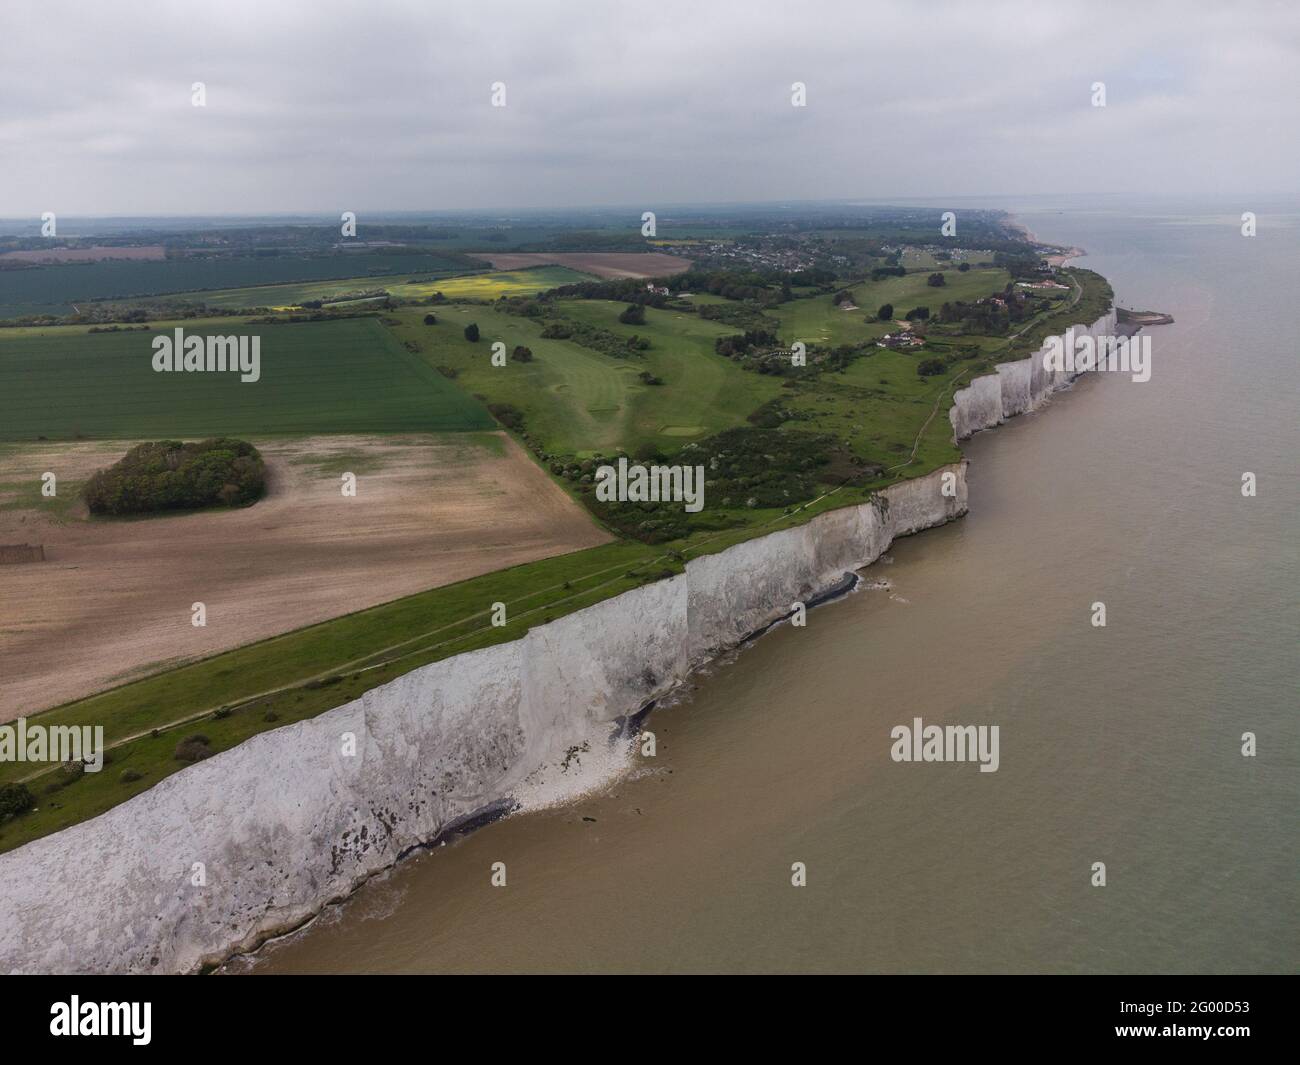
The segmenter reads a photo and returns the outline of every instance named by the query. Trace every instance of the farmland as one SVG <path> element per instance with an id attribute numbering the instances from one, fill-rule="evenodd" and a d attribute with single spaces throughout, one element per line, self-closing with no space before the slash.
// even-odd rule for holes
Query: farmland
<path id="1" fill-rule="evenodd" d="M 395 341 L 373 318 L 311 323 L 208 327 L 194 332 L 261 336 L 261 378 L 255 382 L 243 382 L 231 372 L 158 373 L 151 366 L 153 332 L 0 336 L 0 440 L 100 438 L 127 439 L 254 434 L 445 431 L 490 428 L 493 423 L 483 408 Z"/>
<path id="2" fill-rule="evenodd" d="M 370 287 L 396 276 L 450 275 L 467 271 L 466 259 L 442 254 L 354 254 L 346 255 L 203 258 L 182 258 L 163 261 L 120 260 L 52 265 L 37 268 L 0 271 L 0 318 L 42 314 L 65 315 L 73 313 L 73 304 L 93 300 L 125 300 L 140 296 L 172 294 L 299 281 L 351 278 Z"/>
<path id="3" fill-rule="evenodd" d="M 121 458 L 126 442 L 0 444 L 0 543 L 40 542 L 47 560 L 41 565 L 5 567 L 0 609 L 5 685 L 0 722 L 188 661 L 486 572 L 602 543 L 610 538 L 501 432 L 254 439 L 267 462 L 268 496 L 250 507 L 131 520 L 84 520 L 76 509 L 77 490 L 91 473 Z M 38 492 L 44 470 L 57 473 L 59 496 L 48 500 Z M 189 625 L 189 605 L 199 600 L 208 606 L 205 627 Z M 357 495 L 346 498 L 339 489 L 345 471 L 357 477 Z"/>
<path id="4" fill-rule="evenodd" d="M 482 258 L 498 269 L 514 269 L 544 265 L 557 265 L 602 278 L 643 278 L 669 276 L 689 269 L 691 261 L 674 255 L 654 252 L 635 252 L 627 253 L 605 252 L 507 253 L 473 253 L 475 258 Z"/>
<path id="5" fill-rule="evenodd" d="M 346 552 L 322 565 L 328 546 L 305 531 L 321 528 L 328 542 L 333 518 L 303 519 L 324 497 L 272 519 L 284 536 L 267 539 L 292 581 L 275 594 L 284 608 L 260 644 L 173 647 L 166 656 L 124 655 L 116 674 L 90 673 L 55 698 L 98 688 L 97 693 L 40 714 L 49 723 L 105 722 L 115 767 L 140 774 L 128 784 L 114 772 L 65 786 L 55 802 L 0 829 L 0 851 L 93 815 L 148 787 L 179 768 L 170 755 L 178 730 L 201 724 L 216 750 L 347 701 L 419 664 L 522 635 L 531 626 L 681 569 L 682 561 L 806 519 L 815 513 L 867 499 L 875 489 L 960 457 L 944 412 L 950 392 L 1003 358 L 1024 354 L 1044 331 L 1096 315 L 1110 299 L 1104 281 L 1082 270 L 1083 296 L 1070 312 L 1041 311 L 1022 326 L 1023 337 L 959 335 L 954 327 L 933 326 L 923 352 L 886 351 L 869 343 L 892 326 L 868 320 L 887 301 L 900 316 L 913 306 L 977 299 L 1003 289 L 1011 276 L 1001 269 L 944 270 L 947 285 L 932 289 L 921 272 L 875 282 L 843 274 L 857 309 L 835 307 L 830 283 L 794 285 L 797 299 L 765 305 L 759 318 L 786 343 L 801 339 L 823 357 L 836 345 L 858 345 L 845 361 L 814 364 L 806 374 L 757 373 L 742 351 L 734 359 L 715 353 L 714 341 L 749 327 L 703 319 L 682 302 L 644 309 L 645 324 L 621 324 L 622 300 L 574 299 L 498 302 L 582 278 L 558 265 L 441 279 L 425 277 L 403 292 L 397 278 L 354 277 L 308 286 L 278 286 L 201 294 L 224 307 L 275 306 L 384 287 L 399 296 L 443 295 L 454 302 L 389 309 L 384 318 L 266 326 L 190 320 L 185 328 L 263 335 L 263 383 L 277 400 L 247 407 L 234 376 L 224 391 L 158 393 L 159 381 L 185 386 L 185 376 L 147 373 L 149 333 L 91 334 L 70 329 L 0 331 L 0 387 L 40 374 L 60 403 L 32 391 L 0 393 L 0 414 L 24 439 L 244 432 L 278 460 L 282 486 L 308 482 L 316 492 L 347 467 L 401 480 L 389 444 L 317 437 L 300 448 L 281 433 L 393 433 L 491 424 L 474 396 L 493 406 L 559 478 L 547 488 L 583 496 L 573 459 L 650 447 L 670 456 L 688 442 L 708 449 L 723 430 L 728 447 L 770 458 L 788 452 L 835 454 L 785 504 L 751 498 L 741 477 L 692 524 L 650 543 L 625 538 L 574 551 L 608 536 L 584 517 L 568 539 L 543 535 L 577 514 L 567 501 L 548 518 L 539 504 L 480 493 L 481 529 L 457 528 L 454 537 L 389 544 L 384 521 L 348 539 L 377 547 L 399 569 L 415 562 L 410 585 L 376 583 L 398 598 L 340 617 L 337 611 L 376 602 L 368 583 L 317 613 L 294 559 L 357 579 Z M 82 523 L 65 502 L 34 499 L 31 473 L 47 457 L 18 452 L 29 469 L 21 484 L 0 484 L 0 520 L 20 509 L 65 530 L 69 550 L 98 523 Z M 512 567 L 505 552 L 475 570 L 445 564 L 521 535 L 507 521 L 518 510 L 538 508 L 543 524 L 523 535 L 539 560 Z M 754 302 L 699 293 L 694 304 L 728 305 L 733 323 L 759 314 Z M 60 647 L 82 641 L 66 608 L 72 594 L 43 612 L 65 628 Z M 157 588 L 139 603 L 144 631 L 165 632 L 155 614 L 165 594 Z M 532 357 L 490 365 L 491 344 L 529 347 Z M 484 604 L 509 602 L 509 625 L 491 627 Z M 138 539 L 165 557 L 171 540 L 152 531 Z M 779 397 L 779 424 L 749 417 Z M 466 468 L 453 451 L 441 451 L 434 468 Z M 541 336 L 547 322 L 574 326 L 571 337 Z M 424 495 L 409 485 L 389 498 L 392 506 Z M 917 374 L 922 356 L 943 362 L 934 376 Z M 182 582 L 187 567 L 175 563 L 162 580 Z M 256 506 L 234 516 L 264 526 Z M 546 476 L 509 442 L 533 478 Z M 79 442 L 49 447 L 102 449 L 103 443 Z M 266 298 L 277 288 L 292 294 L 284 304 Z M 463 336 L 470 322 L 480 327 L 477 343 Z M 401 477 L 430 475 L 428 462 Z M 235 587 L 230 604 L 253 600 Z M 0 766 L 0 781 L 24 771 Z M 611 528 L 630 529 L 596 509 Z M 625 346 L 634 333 L 648 348 Z M 93 421 L 98 434 L 69 422 Z"/>
<path id="6" fill-rule="evenodd" d="M 493 300 L 502 296 L 529 295 L 554 287 L 590 279 L 585 275 L 558 265 L 501 271 L 461 274 L 455 277 L 423 273 L 383 276 L 352 277 L 309 283 L 217 290 L 187 296 L 186 300 L 217 308 L 236 309 L 264 307 L 276 309 L 300 306 L 306 301 L 331 300 L 350 294 L 361 294 L 383 289 L 398 299 L 425 299 L 439 291 L 449 299 Z"/>

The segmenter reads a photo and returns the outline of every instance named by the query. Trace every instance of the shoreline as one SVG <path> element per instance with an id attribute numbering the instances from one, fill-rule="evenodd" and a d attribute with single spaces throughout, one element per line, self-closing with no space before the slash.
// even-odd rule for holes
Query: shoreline
<path id="1" fill-rule="evenodd" d="M 0 967 L 20 971 L 208 972 L 297 930 L 417 849 L 427 849 L 520 807 L 519 798 L 582 745 L 626 733 L 695 671 L 789 617 L 791 601 L 824 602 L 848 592 L 896 538 L 948 523 L 966 513 L 965 459 L 884 489 L 866 503 L 825 511 L 804 525 L 776 532 L 688 562 L 686 571 L 537 627 L 518 640 L 431 663 L 320 716 L 265 733 L 172 777 L 109 812 L 0 857 Z M 957 441 L 1027 411 L 1080 374 L 1042 371 L 1041 350 L 954 391 L 948 411 Z M 186 870 L 197 852 L 214 871 L 200 903 L 173 870 Z M 363 737 L 361 759 L 319 758 L 321 749 L 335 749 L 340 731 Z M 89 955 L 70 946 L 87 925 L 104 929 Z M 140 944 L 131 926 L 158 929 L 156 942 Z M 1114 309 L 1084 330 L 1114 329 Z M 226 797 L 233 791 L 246 796 L 245 806 L 232 812 Z M 53 931 L 53 940 L 24 934 L 33 924 Z M 75 861 L 90 850 L 102 863 Z M 615 774 L 582 787 L 607 786 Z"/>
<path id="2" fill-rule="evenodd" d="M 605 790 L 615 785 L 629 767 L 625 766 L 606 778 L 585 786 L 547 806 L 526 808 L 511 798 L 504 799 L 488 816 L 471 815 L 461 822 L 459 832 L 449 826 L 431 843 L 410 848 L 391 865 L 367 878 L 366 882 L 391 870 L 414 850 L 432 850 L 452 837 L 460 838 L 505 818 L 578 801 L 585 795 Z M 691 676 L 701 668 L 754 644 L 764 635 L 793 616 L 794 610 L 789 610 L 744 635 L 733 645 L 695 665 L 673 688 L 656 696 L 634 713 L 619 721 L 619 728 L 608 738 L 611 747 L 621 741 L 633 747 L 640 728 L 661 702 L 685 686 Z M 974 394 L 978 381 L 995 381 L 1002 390 L 1004 379 L 1000 371 L 972 380 L 965 389 L 954 390 L 948 412 L 958 441 L 993 429 L 1011 418 L 1036 409 L 1054 393 L 1072 388 L 1074 381 L 1083 374 L 1071 374 L 1064 383 L 1051 382 L 1042 397 L 1009 414 L 1003 412 L 991 424 L 981 425 L 961 434 L 954 416 L 964 397 Z M 844 597 L 863 585 L 867 579 L 862 573 L 878 561 L 883 552 L 867 564 L 845 573 L 840 578 L 808 598 L 804 607 L 811 610 Z M 231 963 L 240 960 L 256 966 L 258 956 L 264 949 L 309 927 L 323 913 L 324 908 L 299 925 L 264 940 L 251 949 L 233 954 L 211 968 L 219 973 Z M 1032 376 L 1033 363 L 1042 353 L 1037 352 L 1027 358 L 1002 367 L 1026 366 Z M 955 516 L 917 530 L 911 536 L 964 517 L 965 507 Z M 331 901 L 328 905 L 344 905 L 365 883 L 357 885 L 348 896 Z M 1108 318 L 1114 318 L 1117 312 L 1113 306 Z M 1129 332 L 1126 326 L 1117 326 L 1121 332 Z M 1140 324 L 1131 327 L 1135 333 Z"/>
<path id="3" fill-rule="evenodd" d="M 1004 219 L 1006 225 L 1022 234 L 1026 240 L 1037 246 L 1058 247 L 1061 246 L 1042 241 L 1024 222 L 1009 212 Z M 1085 249 L 1072 245 L 1063 251 L 1043 256 L 1052 266 L 1061 267 L 1073 259 L 1085 257 L 1088 253 Z"/>

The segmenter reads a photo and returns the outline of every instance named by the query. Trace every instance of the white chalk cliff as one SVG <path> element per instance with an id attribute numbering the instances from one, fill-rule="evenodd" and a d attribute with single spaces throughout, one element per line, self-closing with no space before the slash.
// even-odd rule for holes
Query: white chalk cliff
<path id="1" fill-rule="evenodd" d="M 223 959 L 297 925 L 458 821 L 510 798 L 524 782 L 556 766 L 573 746 L 613 734 L 618 722 L 681 683 L 692 669 L 879 557 L 896 537 L 945 523 L 966 512 L 966 463 L 962 462 L 886 488 L 872 502 L 825 512 L 799 527 L 760 537 L 688 562 L 684 574 L 664 579 L 532 629 L 524 638 L 428 664 L 315 718 L 266 732 L 165 779 L 151 789 L 93 819 L 0 855 L 0 972 L 189 972 Z M 950 417 L 958 440 L 1031 408 L 1074 375 L 1043 373 L 1041 354 L 1009 365 L 955 393 Z M 1094 334 L 1114 329 L 1113 312 L 1090 327 Z M 347 733 L 355 736 L 355 756 L 342 754 Z"/>
<path id="2" fill-rule="evenodd" d="M 974 379 L 967 387 L 956 391 L 949 417 L 957 440 L 962 440 L 979 431 L 991 428 L 1012 417 L 1033 409 L 1052 393 L 1065 387 L 1078 376 L 1078 372 L 1046 370 L 1043 362 L 1048 348 L 1046 341 L 1040 349 L 1028 358 L 999 365 L 995 374 Z M 1117 313 L 1113 309 L 1090 326 L 1081 324 L 1072 327 L 1075 337 L 1089 336 L 1098 337 L 1114 335 L 1117 327 Z"/>

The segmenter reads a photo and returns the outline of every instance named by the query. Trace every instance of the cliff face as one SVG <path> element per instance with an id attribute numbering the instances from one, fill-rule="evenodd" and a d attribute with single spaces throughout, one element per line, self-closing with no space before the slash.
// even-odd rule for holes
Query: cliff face
<path id="1" fill-rule="evenodd" d="M 1035 408 L 1050 394 L 1066 386 L 1080 374 L 1072 372 L 1044 370 L 1043 359 L 1048 346 L 1044 343 L 1043 347 L 1027 359 L 999 365 L 995 374 L 974 379 L 969 386 L 954 393 L 954 404 L 948 413 L 957 440 L 965 439 L 974 433 L 997 425 L 1009 418 Z M 1096 337 L 1116 334 L 1117 313 L 1113 310 L 1089 326 L 1080 324 L 1073 327 L 1076 336 L 1090 335 Z"/>
<path id="2" fill-rule="evenodd" d="M 892 486 L 874 502 L 825 512 L 798 528 L 780 531 L 689 562 L 684 572 L 532 629 L 524 638 L 424 666 L 319 717 L 264 733 L 180 772 L 101 816 L 0 856 L 0 970 L 32 972 L 187 972 L 295 926 L 456 822 L 508 799 L 529 782 L 553 772 L 574 746 L 604 744 L 625 718 L 681 682 L 698 665 L 878 558 L 896 537 L 947 522 L 967 511 L 965 462 Z M 952 419 L 960 438 L 1030 407 L 1052 388 L 1019 362 L 956 393 Z"/>

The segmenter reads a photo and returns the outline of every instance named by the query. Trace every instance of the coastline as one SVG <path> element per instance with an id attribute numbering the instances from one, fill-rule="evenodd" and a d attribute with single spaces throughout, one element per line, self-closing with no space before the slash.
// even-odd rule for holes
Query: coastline
<path id="1" fill-rule="evenodd" d="M 513 809 L 514 797 L 564 762 L 578 748 L 628 730 L 695 670 L 789 616 L 791 601 L 815 602 L 844 593 L 896 538 L 952 521 L 966 512 L 965 460 L 884 489 L 869 503 L 826 511 L 809 522 L 690 561 L 685 573 L 632 591 L 532 630 L 522 639 L 432 663 L 316 718 L 265 733 L 181 773 L 103 815 L 0 857 L 0 967 L 11 971 L 203 972 L 292 932 L 415 849 L 429 847 Z M 958 441 L 1033 408 L 1079 374 L 1042 371 L 1041 350 L 955 391 L 948 414 Z M 363 737 L 357 759 L 334 754 L 339 734 Z M 104 930 L 88 953 L 75 948 L 77 928 Z M 195 892 L 186 875 L 197 864 L 215 872 Z M 55 930 L 53 944 L 22 933 L 28 924 Z M 1113 330 L 1113 310 L 1081 331 Z M 231 793 L 245 795 L 244 808 L 228 810 Z M 158 929 L 142 945 L 132 927 Z"/>
<path id="2" fill-rule="evenodd" d="M 1052 245 L 1040 240 L 1036 234 L 1026 225 L 1013 215 L 1007 214 L 1003 220 L 1004 224 L 1022 234 L 1026 240 L 1035 245 L 1045 245 L 1051 247 L 1058 247 L 1058 245 Z M 1061 267 L 1073 259 L 1084 257 L 1088 254 L 1086 250 L 1072 245 L 1061 252 L 1050 254 L 1044 257 L 1052 266 Z"/>

